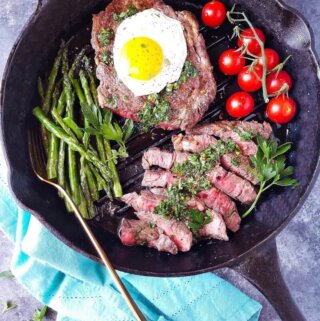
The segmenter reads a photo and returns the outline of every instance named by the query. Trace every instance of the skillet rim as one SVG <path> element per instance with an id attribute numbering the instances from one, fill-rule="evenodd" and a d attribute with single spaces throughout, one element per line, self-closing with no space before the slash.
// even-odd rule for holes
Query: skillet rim
<path id="1" fill-rule="evenodd" d="M 51 233 L 65 244 L 77 252 L 97 262 L 101 263 L 99 257 L 88 253 L 75 245 L 65 238 L 42 217 L 38 212 L 27 207 L 19 200 L 16 194 L 12 183 L 12 179 L 14 172 L 10 165 L 7 152 L 8 148 L 4 139 L 3 112 L 6 82 L 10 72 L 11 66 L 15 53 L 20 42 L 29 30 L 33 21 L 35 21 L 41 12 L 42 8 L 47 5 L 49 1 L 43 3 L 40 0 L 34 12 L 27 21 L 18 36 L 9 54 L 2 78 L 0 92 L 0 119 L 0 140 L 8 170 L 7 174 L 8 180 L 8 184 L 11 194 L 19 207 L 31 214 L 45 226 Z M 299 211 L 312 190 L 319 175 L 320 171 L 320 148 L 317 152 L 318 156 L 315 168 L 311 178 L 296 206 L 282 223 L 278 227 L 262 240 L 241 254 L 234 257 L 224 262 L 217 265 L 190 271 L 180 272 L 157 272 L 143 271 L 116 265 L 113 266 L 120 271 L 141 275 L 152 276 L 168 277 L 193 275 L 212 271 L 224 267 L 230 267 L 236 264 L 274 238 L 287 226 L 290 221 Z M 320 85 L 320 61 L 317 53 L 315 49 L 314 33 L 304 16 L 297 10 L 279 0 L 272 0 L 279 5 L 281 10 L 287 11 L 301 21 L 310 34 L 310 43 L 305 49 L 311 57 L 315 67 L 318 80 Z"/>

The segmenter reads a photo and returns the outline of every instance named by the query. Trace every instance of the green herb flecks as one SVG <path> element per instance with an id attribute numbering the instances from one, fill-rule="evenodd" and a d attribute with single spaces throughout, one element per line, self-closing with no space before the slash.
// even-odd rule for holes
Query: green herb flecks
<path id="1" fill-rule="evenodd" d="M 239 157 L 235 156 L 233 156 L 231 160 L 231 164 L 234 166 L 236 166 L 236 167 L 240 165 L 240 161 L 241 162 Z"/>
<path id="2" fill-rule="evenodd" d="M 113 16 L 114 21 L 120 22 L 121 21 L 137 13 L 138 12 L 137 8 L 133 5 L 131 5 L 127 10 L 120 13 L 114 13 Z"/>
<path id="3" fill-rule="evenodd" d="M 4 305 L 2 313 L 4 313 L 11 310 L 16 308 L 18 306 L 10 301 L 8 301 L 4 303 Z"/>
<path id="4" fill-rule="evenodd" d="M 227 153 L 240 152 L 239 148 L 235 142 L 229 140 L 223 141 L 224 140 L 219 140 L 216 145 L 208 147 L 201 152 L 190 155 L 186 161 L 180 164 L 175 164 L 172 171 L 179 176 L 190 177 L 194 177 L 205 174 L 207 172 L 212 169 L 214 165 L 219 164 L 221 156 Z"/>
<path id="5" fill-rule="evenodd" d="M 249 215 L 255 207 L 262 194 L 272 186 L 295 187 L 300 183 L 297 180 L 291 177 L 294 172 L 293 166 L 286 166 L 286 157 L 283 155 L 291 149 L 291 143 L 286 143 L 282 145 L 278 146 L 278 143 L 273 139 L 266 141 L 260 136 L 257 137 L 258 145 L 258 149 L 255 156 L 251 156 L 250 158 L 255 168 L 255 172 L 260 182 L 260 187 L 255 200 L 248 210 L 241 216 L 243 218 Z"/>
<path id="6" fill-rule="evenodd" d="M 185 63 L 179 79 L 177 82 L 171 83 L 166 86 L 165 91 L 168 93 L 170 93 L 177 89 L 190 78 L 193 78 L 197 76 L 198 74 L 198 70 L 194 67 L 192 63 L 188 61 L 185 62 Z"/>
<path id="7" fill-rule="evenodd" d="M 105 64 L 108 65 L 112 64 L 113 62 L 113 56 L 110 50 L 103 50 L 101 54 L 100 55 L 100 61 Z"/>
<path id="8" fill-rule="evenodd" d="M 109 28 L 105 28 L 107 29 L 102 29 L 98 35 L 98 39 L 100 43 L 104 46 L 105 46 L 109 45 L 114 38 L 114 33 L 113 29 Z"/>
<path id="9" fill-rule="evenodd" d="M 13 278 L 14 276 L 11 271 L 2 271 L 4 272 L 0 272 L 0 278 Z"/>
<path id="10" fill-rule="evenodd" d="M 252 141 L 254 137 L 255 136 L 253 132 L 249 130 L 242 130 L 236 127 L 235 126 L 232 130 L 237 134 L 238 134 L 242 142 L 243 141 Z"/>
<path id="11" fill-rule="evenodd" d="M 33 321 L 43 321 L 46 314 L 47 308 L 46 304 L 41 310 L 37 309 L 35 310 L 33 318 Z"/>
<path id="12" fill-rule="evenodd" d="M 106 99 L 106 103 L 112 107 L 112 108 L 116 108 L 118 103 L 118 97 L 116 96 L 111 96 Z"/>
<path id="13" fill-rule="evenodd" d="M 145 132 L 155 125 L 161 122 L 168 122 L 170 114 L 170 105 L 163 95 L 159 94 L 153 94 L 148 96 L 144 104 L 143 108 L 138 114 L 140 124 L 140 129 Z"/>
<path id="14" fill-rule="evenodd" d="M 175 164 L 172 171 L 179 179 L 175 185 L 167 189 L 167 199 L 161 202 L 155 209 L 156 213 L 163 215 L 163 216 L 177 220 L 184 220 L 194 233 L 195 234 L 206 224 L 212 219 L 210 213 L 205 212 L 201 212 L 197 210 L 188 208 L 188 201 L 196 197 L 199 192 L 210 188 L 211 184 L 205 173 L 213 169 L 220 161 L 220 157 L 227 153 L 240 152 L 238 147 L 234 142 L 219 140 L 215 146 L 210 146 L 201 152 L 190 155 L 187 160 L 180 164 Z"/>

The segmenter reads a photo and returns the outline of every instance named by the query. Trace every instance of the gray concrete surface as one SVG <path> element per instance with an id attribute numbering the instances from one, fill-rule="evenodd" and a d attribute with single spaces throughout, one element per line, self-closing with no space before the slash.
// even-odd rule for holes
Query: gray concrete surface
<path id="1" fill-rule="evenodd" d="M 277 241 L 283 275 L 292 294 L 308 321 L 320 321 L 320 279 L 319 274 L 320 252 L 320 243 L 319 239 L 320 231 L 320 179 L 318 179 L 311 194 L 298 214 L 282 233 L 278 236 Z M 36 7 L 37 0 L 0 0 L 0 76 L 2 74 L 5 63 L 11 48 L 22 27 Z M 0 310 L 6 300 L 10 300 L 17 304 L 17 308 L 6 314 L 0 314 L 0 320 L 7 321 L 23 321 L 32 319 L 34 309 L 42 306 L 13 279 L 4 280 L 0 279 Z M 261 294 L 237 273 L 228 269 L 220 269 L 218 274 L 252 297 L 262 303 L 263 307 L 260 321 L 276 321 L 280 320 L 274 310 Z M 287 4 L 297 9 L 307 18 L 316 35 L 320 26 L 320 0 L 303 1 L 299 0 L 284 0 Z M 9 269 L 13 246 L 0 232 L 0 271 Z M 54 320 L 56 315 L 52 311 L 45 320 Z M 320 40 L 316 39 L 316 50 L 320 55 Z"/>

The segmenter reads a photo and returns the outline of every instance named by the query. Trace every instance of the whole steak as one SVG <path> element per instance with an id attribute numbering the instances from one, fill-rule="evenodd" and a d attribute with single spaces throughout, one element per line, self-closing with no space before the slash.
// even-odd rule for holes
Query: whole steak
<path id="1" fill-rule="evenodd" d="M 95 60 L 97 67 L 96 71 L 97 77 L 100 81 L 98 92 L 99 103 L 102 108 L 110 108 L 114 112 L 124 117 L 139 121 L 138 113 L 145 107 L 147 96 L 136 97 L 118 78 L 112 63 L 107 64 L 100 59 L 105 51 L 112 52 L 113 42 L 112 38 L 109 44 L 102 45 L 98 38 L 101 30 L 111 28 L 115 33 L 120 23 L 120 22 L 113 19 L 114 13 L 118 14 L 127 10 L 133 5 L 140 11 L 151 8 L 161 11 L 166 15 L 172 18 L 180 21 L 183 27 L 188 50 L 187 60 L 197 69 L 197 75 L 189 78 L 170 94 L 165 97 L 170 107 L 168 122 L 161 122 L 154 125 L 166 129 L 189 129 L 196 125 L 201 119 L 216 95 L 216 83 L 213 76 L 211 64 L 206 49 L 205 43 L 203 37 L 199 32 L 199 26 L 197 20 L 190 12 L 186 11 L 177 12 L 160 0 L 114 0 L 104 10 L 93 17 L 92 37 L 91 41 L 95 52 Z"/>

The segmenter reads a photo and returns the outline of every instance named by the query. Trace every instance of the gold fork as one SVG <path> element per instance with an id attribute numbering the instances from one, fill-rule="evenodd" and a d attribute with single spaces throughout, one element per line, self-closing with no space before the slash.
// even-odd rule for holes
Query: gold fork
<path id="1" fill-rule="evenodd" d="M 142 321 L 147 321 L 146 319 L 128 292 L 114 268 L 111 263 L 105 252 L 94 235 L 91 229 L 87 223 L 82 217 L 77 207 L 63 187 L 57 184 L 55 180 L 48 179 L 47 176 L 45 164 L 45 155 L 43 145 L 38 131 L 34 130 L 28 132 L 28 142 L 29 154 L 33 170 L 37 177 L 42 181 L 48 184 L 53 186 L 61 192 L 66 200 L 70 205 L 75 215 L 101 259 L 106 267 L 131 310 L 135 316 L 137 320 Z"/>

